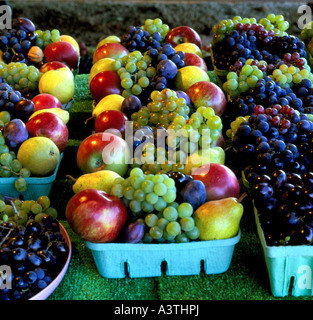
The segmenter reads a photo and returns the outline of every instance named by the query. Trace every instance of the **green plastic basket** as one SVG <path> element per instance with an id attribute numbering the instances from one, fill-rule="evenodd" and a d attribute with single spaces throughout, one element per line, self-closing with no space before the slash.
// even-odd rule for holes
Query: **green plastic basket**
<path id="1" fill-rule="evenodd" d="M 143 244 L 145 243 L 130 244 L 126 243 L 94 243 L 85 241 L 86 245 L 91 251 L 100 275 L 106 278 L 123 278 L 127 276 L 131 278 L 148 277 L 156 277 L 161 276 L 163 272 L 167 275 L 172 276 L 196 275 L 203 271 L 207 274 L 215 274 L 222 273 L 228 270 L 231 262 L 235 245 L 239 242 L 241 235 L 240 229 L 238 233 L 235 237 L 229 239 L 205 241 L 197 241 L 186 243 Z"/>
<path id="2" fill-rule="evenodd" d="M 284 297 L 289 295 L 297 297 L 302 296 L 313 296 L 312 283 L 313 255 L 313 246 L 304 245 L 294 246 L 267 246 L 263 231 L 261 227 L 256 207 L 254 211 L 258 234 L 262 245 L 263 253 L 268 274 L 272 293 L 276 297 Z"/>
<path id="3" fill-rule="evenodd" d="M 56 177 L 61 161 L 63 157 L 63 153 L 61 153 L 59 161 L 56 168 L 50 176 L 46 177 L 33 177 L 25 178 L 28 184 L 28 189 L 24 192 L 18 192 L 15 188 L 14 184 L 17 178 L 15 177 L 4 178 L 0 178 L 0 194 L 6 196 L 16 198 L 20 198 L 30 200 L 37 200 L 40 196 L 44 195 L 49 196 L 52 186 L 53 182 L 55 181 Z"/>

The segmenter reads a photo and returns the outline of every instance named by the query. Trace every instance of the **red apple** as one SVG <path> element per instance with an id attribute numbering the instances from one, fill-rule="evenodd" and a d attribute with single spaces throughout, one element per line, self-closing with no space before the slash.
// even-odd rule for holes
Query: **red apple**
<path id="1" fill-rule="evenodd" d="M 122 200 L 112 195 L 107 194 L 103 191 L 94 189 L 85 189 L 75 194 L 68 202 L 66 208 L 66 218 L 73 231 L 84 240 L 96 243 L 104 243 L 113 242 L 118 236 L 120 232 L 126 223 L 128 215 L 126 206 Z"/>
<path id="2" fill-rule="evenodd" d="M 39 70 L 42 73 L 44 73 L 50 70 L 55 70 L 60 68 L 67 67 L 65 64 L 59 61 L 52 61 L 48 62 L 42 65 Z"/>
<path id="3" fill-rule="evenodd" d="M 71 69 L 76 69 L 78 66 L 79 59 L 79 55 L 74 45 L 66 41 L 57 41 L 48 45 L 44 50 L 44 55 L 47 62 L 56 61 L 62 62 L 66 65 Z"/>
<path id="4" fill-rule="evenodd" d="M 109 58 L 118 59 L 129 54 L 129 52 L 124 46 L 119 43 L 106 43 L 96 49 L 93 56 L 93 64 L 94 64 L 99 60 L 103 58 Z"/>
<path id="5" fill-rule="evenodd" d="M 98 73 L 98 74 L 93 77 L 89 85 L 90 91 L 92 96 L 96 103 L 97 103 L 104 97 L 111 94 L 117 94 L 121 95 L 123 91 L 123 88 L 121 87 L 121 83 L 120 79 L 118 75 L 115 71 L 111 71 L 107 70 L 108 71 L 103 71 Z"/>
<path id="6" fill-rule="evenodd" d="M 237 178 L 235 174 L 231 169 L 226 166 L 222 164 L 216 163 L 209 163 L 201 166 L 197 168 L 193 171 L 192 176 L 195 180 L 199 180 L 203 182 L 205 186 L 207 198 L 205 199 L 208 201 L 221 199 L 231 197 L 239 198 L 240 192 L 240 186 Z"/>
<path id="7" fill-rule="evenodd" d="M 125 140 L 112 133 L 103 133 L 99 132 L 91 135 L 84 139 L 77 150 L 76 160 L 78 168 L 84 173 L 90 173 L 105 169 L 113 171 L 122 176 L 124 176 L 128 169 L 128 165 L 130 161 L 130 152 L 127 144 Z"/>
<path id="8" fill-rule="evenodd" d="M 192 43 L 196 44 L 201 50 L 202 45 L 202 41 L 199 34 L 193 29 L 191 27 L 185 26 L 180 26 L 169 30 L 165 39 L 165 42 L 169 43 L 174 47 L 179 44 L 182 43 Z"/>
<path id="9" fill-rule="evenodd" d="M 185 61 L 185 66 L 196 66 L 202 69 L 207 72 L 208 71 L 207 66 L 205 62 L 199 55 L 192 53 L 190 53 L 186 52 L 185 54 L 184 63 Z"/>
<path id="10" fill-rule="evenodd" d="M 221 116 L 226 109 L 226 99 L 225 95 L 220 87 L 213 83 L 209 81 L 199 81 L 190 86 L 186 92 L 195 108 L 201 107 L 202 106 L 206 107 L 210 107 L 214 109 L 216 115 Z"/>
<path id="11" fill-rule="evenodd" d="M 94 126 L 96 134 L 98 132 L 110 132 L 106 130 L 108 130 L 112 133 L 117 132 L 115 131 L 120 132 L 121 136 L 124 138 L 125 133 L 126 121 L 128 121 L 128 119 L 126 115 L 122 112 L 118 110 L 105 110 L 100 114 L 96 117 Z"/>
<path id="12" fill-rule="evenodd" d="M 35 96 L 32 100 L 32 103 L 33 101 L 35 107 L 35 111 L 52 108 L 61 108 L 62 110 L 62 105 L 60 101 L 54 96 L 50 94 L 46 93 L 42 93 Z"/>
<path id="13" fill-rule="evenodd" d="M 52 113 L 48 112 L 44 112 L 34 116 L 26 122 L 26 127 L 31 137 L 35 137 L 42 136 L 51 139 L 56 145 L 59 149 L 60 153 L 63 152 L 67 145 L 68 139 L 68 129 L 64 121 L 56 115 Z"/>

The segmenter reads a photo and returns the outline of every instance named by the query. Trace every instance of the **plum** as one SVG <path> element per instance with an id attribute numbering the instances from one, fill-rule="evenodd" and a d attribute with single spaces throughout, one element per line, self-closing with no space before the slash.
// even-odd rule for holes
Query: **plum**
<path id="1" fill-rule="evenodd" d="M 130 223 L 123 229 L 122 234 L 122 240 L 127 243 L 137 243 L 141 241 L 144 235 L 144 228 L 143 224 L 138 221 L 135 221 Z"/>
<path id="2" fill-rule="evenodd" d="M 194 210 L 195 210 L 200 206 L 206 202 L 206 191 L 205 186 L 203 182 L 199 180 L 190 180 L 184 187 L 180 192 L 180 196 L 181 196 L 183 202 L 187 202 L 191 204 Z"/>
<path id="3" fill-rule="evenodd" d="M 5 138 L 6 144 L 7 144 L 9 148 L 16 148 L 23 142 L 28 139 L 29 135 L 25 123 L 20 119 L 13 119 L 6 124 L 3 131 L 3 134 Z"/>

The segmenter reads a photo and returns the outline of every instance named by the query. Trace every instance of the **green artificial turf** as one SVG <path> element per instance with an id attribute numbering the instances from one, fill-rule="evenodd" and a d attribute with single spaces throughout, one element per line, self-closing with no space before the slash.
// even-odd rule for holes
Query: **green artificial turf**
<path id="1" fill-rule="evenodd" d="M 72 175 L 75 179 L 81 174 L 76 166 L 76 152 L 80 142 L 92 132 L 92 125 L 85 124 L 85 120 L 91 116 L 92 108 L 92 100 L 89 94 L 88 83 L 88 75 L 76 75 L 76 91 L 73 104 L 70 110 L 70 120 L 68 124 L 70 135 L 68 146 L 65 151 L 57 177 L 51 192 L 51 200 L 59 213 L 58 218 L 67 230 L 71 239 L 73 251 L 68 270 L 63 280 L 48 300 L 311 300 L 311 297 L 302 297 L 298 298 L 290 296 L 283 298 L 277 298 L 273 297 L 270 290 L 269 281 L 256 229 L 250 199 L 246 198 L 243 202 L 245 209 L 241 224 L 241 230 L 242 234 L 240 242 L 236 245 L 230 267 L 225 273 L 208 275 L 203 273 L 193 276 L 168 276 L 164 275 L 154 278 L 141 278 L 105 279 L 99 274 L 94 262 L 91 252 L 85 245 L 84 241 L 70 229 L 65 218 L 65 210 L 67 202 L 73 194 L 72 188 L 73 182 L 65 176 Z M 192 259 L 192 252 L 189 258 Z"/>

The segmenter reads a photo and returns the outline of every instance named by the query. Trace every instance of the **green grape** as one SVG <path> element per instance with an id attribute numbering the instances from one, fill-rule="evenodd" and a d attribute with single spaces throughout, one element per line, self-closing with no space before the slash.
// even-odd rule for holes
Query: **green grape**
<path id="1" fill-rule="evenodd" d="M 176 236 L 181 232 L 181 228 L 180 224 L 176 221 L 171 221 L 167 224 L 166 228 L 166 232 L 171 236 Z"/>
<path id="2" fill-rule="evenodd" d="M 23 177 L 19 177 L 19 178 L 15 180 L 14 185 L 17 191 L 20 192 L 24 192 L 26 191 L 28 187 L 28 183 L 27 182 Z"/>
<path id="3" fill-rule="evenodd" d="M 150 82 L 149 78 L 144 76 L 142 78 L 141 76 L 138 80 L 139 87 L 140 86 L 143 88 L 145 88 L 149 86 Z"/>
<path id="4" fill-rule="evenodd" d="M 21 209 L 27 213 L 29 213 L 31 210 L 31 206 L 36 202 L 33 200 L 27 200 L 23 202 L 21 206 Z"/>
<path id="5" fill-rule="evenodd" d="M 0 200 L 0 212 L 3 212 L 5 209 L 6 205 L 4 201 L 2 200 Z"/>
<path id="6" fill-rule="evenodd" d="M 185 243 L 189 242 L 189 238 L 188 237 L 185 233 L 180 233 L 182 234 L 177 235 L 175 239 L 176 242 L 179 243 Z"/>
<path id="7" fill-rule="evenodd" d="M 152 181 L 147 180 L 145 181 L 141 184 L 141 188 L 145 193 L 149 193 L 153 192 L 154 185 Z"/>
<path id="8" fill-rule="evenodd" d="M 157 215 L 153 213 L 149 214 L 147 214 L 144 220 L 146 225 L 149 227 L 151 227 L 156 226 L 159 219 Z"/>
<path id="9" fill-rule="evenodd" d="M 31 173 L 32 172 L 28 169 L 23 167 L 20 171 L 19 173 L 21 177 L 26 178 L 30 177 Z"/>
<path id="10" fill-rule="evenodd" d="M 10 166 L 11 162 L 12 164 L 13 159 L 12 155 L 9 153 L 2 153 L 0 156 L 0 161 L 1 165 L 6 166 Z"/>
<path id="11" fill-rule="evenodd" d="M 44 213 L 53 217 L 53 219 L 56 219 L 58 215 L 58 214 L 57 210 L 53 207 L 51 207 L 51 206 L 47 208 Z"/>
<path id="12" fill-rule="evenodd" d="M 131 89 L 132 94 L 136 95 L 140 95 L 142 91 L 142 89 L 140 85 L 138 84 L 134 84 Z"/>
<path id="13" fill-rule="evenodd" d="M 175 221 L 178 217 L 178 213 L 176 209 L 176 208 L 169 206 L 165 208 L 163 212 L 163 216 L 166 220 L 171 221 Z"/>
<path id="14" fill-rule="evenodd" d="M 149 229 L 149 234 L 152 238 L 158 240 L 156 239 L 160 239 L 163 235 L 163 231 L 157 226 L 154 226 Z"/>
<path id="15" fill-rule="evenodd" d="M 129 203 L 129 207 L 130 209 L 133 213 L 137 213 L 141 212 L 141 205 L 140 201 L 137 200 L 137 199 L 133 199 L 135 200 L 131 200 Z"/>
<path id="16" fill-rule="evenodd" d="M 191 217 L 184 217 L 180 219 L 180 223 L 181 227 L 182 230 L 187 232 L 192 230 L 195 226 L 194 219 Z"/>
<path id="17" fill-rule="evenodd" d="M 133 84 L 133 80 L 130 78 L 123 78 L 121 81 L 121 85 L 124 89 L 128 89 L 132 88 Z"/>
<path id="18" fill-rule="evenodd" d="M 166 227 L 169 222 L 168 220 L 163 217 L 159 219 L 158 218 L 157 225 L 162 231 L 165 230 Z"/>
<path id="19" fill-rule="evenodd" d="M 43 211 L 43 210 L 42 206 L 38 203 L 34 203 L 31 207 L 31 212 L 35 214 L 37 214 Z"/>
<path id="20" fill-rule="evenodd" d="M 147 194 L 145 198 L 145 199 L 148 203 L 153 205 L 157 202 L 159 198 L 158 195 L 153 192 L 152 192 L 148 194 Z"/>
<path id="21" fill-rule="evenodd" d="M 193 208 L 190 203 L 186 202 L 182 202 L 178 207 L 177 210 L 179 218 L 191 217 L 193 213 Z"/>
<path id="22" fill-rule="evenodd" d="M 50 200 L 48 196 L 43 196 L 45 195 L 41 196 L 37 199 L 37 203 L 41 205 L 42 209 L 42 210 L 46 210 L 50 205 L 51 201 L 50 203 Z"/>
<path id="23" fill-rule="evenodd" d="M 42 213 L 44 212 L 40 213 L 39 213 L 35 215 L 34 220 L 39 223 L 41 222 L 44 216 L 46 216 L 46 213 Z"/>
<path id="24" fill-rule="evenodd" d="M 199 238 L 200 234 L 200 233 L 199 229 L 195 226 L 192 230 L 186 232 L 187 237 L 192 240 L 195 240 Z"/>

